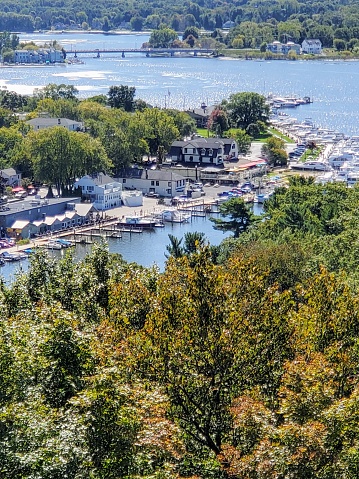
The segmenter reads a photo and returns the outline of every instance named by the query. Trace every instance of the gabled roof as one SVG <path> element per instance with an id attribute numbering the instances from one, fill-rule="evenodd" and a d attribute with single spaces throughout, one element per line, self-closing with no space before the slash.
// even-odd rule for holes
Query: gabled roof
<path id="1" fill-rule="evenodd" d="M 15 169 L 11 168 L 4 168 L 6 169 L 1 169 L 0 171 L 0 175 L 1 177 L 3 173 L 4 174 L 7 176 L 13 176 L 17 174 Z"/>
<path id="2" fill-rule="evenodd" d="M 177 147 L 184 148 L 190 145 L 196 148 L 207 148 L 218 149 L 219 146 L 227 145 L 231 145 L 234 140 L 230 138 L 195 138 L 191 140 L 181 141 L 174 141 L 170 147 Z"/>
<path id="3" fill-rule="evenodd" d="M 14 229 L 18 229 L 22 230 L 24 228 L 28 225 L 31 224 L 30 221 L 24 220 L 17 220 L 12 224 L 11 228 Z"/>
<path id="4" fill-rule="evenodd" d="M 113 178 L 103 173 L 99 173 L 96 177 L 92 178 L 95 185 L 100 186 L 110 183 L 113 183 L 117 181 L 113 179 Z"/>
<path id="5" fill-rule="evenodd" d="M 76 204 L 75 207 L 76 213 L 81 217 L 85 217 L 92 211 L 97 211 L 93 204 L 86 203 L 82 203 L 80 204 Z"/>
<path id="6" fill-rule="evenodd" d="M 310 45 L 321 46 L 322 44 L 320 40 L 318 39 L 306 39 L 303 41 Z"/>
<path id="7" fill-rule="evenodd" d="M 66 126 L 66 127 L 74 125 L 82 126 L 82 124 L 83 123 L 72 120 L 65 118 L 54 118 L 38 117 L 27 121 L 26 123 L 35 126 L 49 127 L 54 126 Z"/>

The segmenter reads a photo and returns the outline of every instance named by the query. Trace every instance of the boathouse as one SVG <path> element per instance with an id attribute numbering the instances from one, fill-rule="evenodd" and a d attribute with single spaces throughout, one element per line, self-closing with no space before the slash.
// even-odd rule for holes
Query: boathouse
<path id="1" fill-rule="evenodd" d="M 81 198 L 64 198 L 42 199 L 35 198 L 29 201 L 28 199 L 21 201 L 9 202 L 0 209 L 0 227 L 5 228 L 3 229 L 11 228 L 17 220 L 28 221 L 33 224 L 35 220 L 42 220 L 46 217 L 54 216 L 63 214 L 67 211 L 73 210 L 75 204 L 79 202 Z"/>

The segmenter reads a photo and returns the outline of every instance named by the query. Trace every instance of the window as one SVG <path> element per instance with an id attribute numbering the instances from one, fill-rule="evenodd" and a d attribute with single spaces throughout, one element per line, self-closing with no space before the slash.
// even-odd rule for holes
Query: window
<path id="1" fill-rule="evenodd" d="M 213 149 L 209 149 L 208 153 L 211 157 L 213 154 Z"/>
<path id="2" fill-rule="evenodd" d="M 155 183 L 152 179 L 151 181 L 151 186 L 154 186 L 155 184 Z"/>
<path id="3" fill-rule="evenodd" d="M 168 194 L 171 194 L 171 189 L 170 188 L 166 190 L 167 195 Z"/>
<path id="4" fill-rule="evenodd" d="M 203 147 L 200 151 L 200 153 L 203 157 L 206 153 L 206 152 L 204 148 Z"/>
<path id="5" fill-rule="evenodd" d="M 126 183 L 126 178 L 123 178 L 123 183 Z"/>
<path id="6" fill-rule="evenodd" d="M 168 182 L 168 187 L 171 187 L 171 182 Z"/>
<path id="7" fill-rule="evenodd" d="M 87 189 L 89 192 L 93 192 L 94 190 L 94 186 L 88 186 Z"/>
<path id="8" fill-rule="evenodd" d="M 159 181 L 156 181 L 156 186 L 159 186 Z"/>

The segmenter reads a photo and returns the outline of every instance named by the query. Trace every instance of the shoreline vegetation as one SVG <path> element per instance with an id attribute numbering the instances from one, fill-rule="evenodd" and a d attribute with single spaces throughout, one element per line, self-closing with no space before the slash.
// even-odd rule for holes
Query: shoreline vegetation
<path id="1" fill-rule="evenodd" d="M 267 51 L 264 52 L 257 48 L 255 49 L 246 48 L 240 49 L 230 48 L 224 48 L 219 45 L 217 54 L 207 58 L 236 59 L 240 60 L 269 61 L 275 60 L 284 61 L 345 61 L 359 61 L 359 53 L 355 53 L 351 51 L 338 51 L 332 48 L 324 48 L 322 54 L 296 54 L 292 52 L 289 54 L 277 54 Z M 40 30 L 32 32 L 11 32 L 12 34 L 21 35 L 36 35 L 40 34 L 45 36 L 48 35 L 68 35 L 79 34 L 115 36 L 138 35 L 136 36 L 151 35 L 152 30 L 135 31 L 127 30 L 113 30 L 109 31 L 99 30 L 82 30 Z M 201 31 L 200 35 L 207 35 L 211 32 Z M 177 32 L 180 36 L 184 32 Z M 0 66 L 5 66 L 3 63 Z"/>

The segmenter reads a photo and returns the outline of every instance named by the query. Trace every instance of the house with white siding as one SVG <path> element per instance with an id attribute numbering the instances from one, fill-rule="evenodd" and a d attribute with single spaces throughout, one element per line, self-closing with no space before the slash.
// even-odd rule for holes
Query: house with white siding
<path id="1" fill-rule="evenodd" d="M 81 188 L 82 198 L 91 202 L 96 209 L 101 211 L 116 207 L 121 205 L 122 184 L 103 173 L 99 173 L 95 177 L 87 175 L 75 182 L 74 188 Z"/>
<path id="2" fill-rule="evenodd" d="M 303 53 L 312 54 L 321 54 L 322 52 L 322 44 L 320 40 L 318 39 L 305 39 L 302 43 L 302 51 Z"/>
<path id="3" fill-rule="evenodd" d="M 123 190 L 137 190 L 142 191 L 143 194 L 156 194 L 163 197 L 173 197 L 184 191 L 186 183 L 186 178 L 168 169 L 155 169 L 155 170 L 139 168 L 128 168 L 121 171 L 118 181 L 122 183 Z"/>

